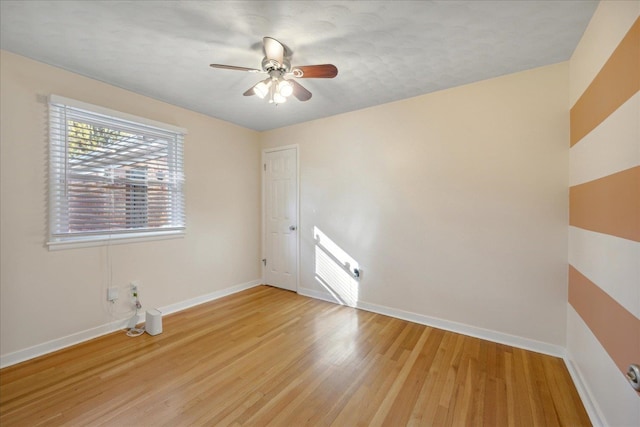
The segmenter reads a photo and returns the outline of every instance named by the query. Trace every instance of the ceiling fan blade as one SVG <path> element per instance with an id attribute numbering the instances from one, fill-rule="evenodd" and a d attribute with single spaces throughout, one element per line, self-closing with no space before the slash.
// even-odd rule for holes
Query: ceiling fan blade
<path id="1" fill-rule="evenodd" d="M 320 64 L 322 65 L 299 66 L 294 67 L 293 71 L 296 75 L 296 70 L 300 70 L 303 74 L 300 76 L 295 76 L 302 78 L 333 78 L 337 76 L 338 70 L 336 66 L 332 64 Z"/>
<path id="2" fill-rule="evenodd" d="M 251 68 L 235 66 L 219 64 L 210 64 L 211 67 L 215 68 L 232 70 L 245 71 L 249 72 L 260 73 L 264 71 L 256 69 L 255 68 Z"/>
<path id="3" fill-rule="evenodd" d="M 293 79 L 289 79 L 291 80 L 286 80 L 291 83 L 293 87 L 293 93 L 292 93 L 298 100 L 302 101 L 306 101 L 308 100 L 312 97 L 312 93 L 305 88 Z"/>
<path id="4" fill-rule="evenodd" d="M 267 59 L 275 61 L 282 66 L 284 58 L 284 46 L 277 40 L 273 38 L 269 37 L 264 37 L 263 40 L 264 45 L 265 55 Z"/>
<path id="5" fill-rule="evenodd" d="M 255 85 L 253 86 L 243 93 L 244 96 L 250 96 L 255 95 L 254 89 Z"/>

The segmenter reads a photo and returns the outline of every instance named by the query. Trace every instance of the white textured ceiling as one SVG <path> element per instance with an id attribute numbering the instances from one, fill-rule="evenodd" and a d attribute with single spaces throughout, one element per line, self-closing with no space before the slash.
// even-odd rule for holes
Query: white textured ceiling
<path id="1" fill-rule="evenodd" d="M 597 5 L 597 1 L 506 1 L 87 1 L 16 1 L 0 0 L 1 48 L 136 92 L 256 130 L 267 130 L 411 97 L 467 83 L 562 61 L 569 59 Z M 277 108 L 254 96 L 244 97 L 242 93 L 264 77 L 258 74 L 209 68 L 210 62 L 259 68 L 263 56 L 261 41 L 264 36 L 271 36 L 286 44 L 293 52 L 292 65 L 334 63 L 340 71 L 335 79 L 298 79 L 313 95 L 310 101 L 301 102 L 293 98 Z"/>

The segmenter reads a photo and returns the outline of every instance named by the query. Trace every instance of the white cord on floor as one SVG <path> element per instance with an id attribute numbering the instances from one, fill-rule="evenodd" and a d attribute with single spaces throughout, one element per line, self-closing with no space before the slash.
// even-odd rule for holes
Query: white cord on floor
<path id="1" fill-rule="evenodd" d="M 128 336 L 132 337 L 136 337 L 142 335 L 145 331 L 145 330 L 144 326 L 140 328 L 136 328 L 135 322 L 138 318 L 138 311 L 141 307 L 141 303 L 139 301 L 138 297 L 136 297 L 136 310 L 134 315 L 130 320 L 130 326 L 126 334 Z"/>
<path id="2" fill-rule="evenodd" d="M 132 328 L 127 331 L 126 335 L 130 337 L 136 337 L 142 335 L 145 331 L 144 327 L 140 327 L 142 328 Z"/>

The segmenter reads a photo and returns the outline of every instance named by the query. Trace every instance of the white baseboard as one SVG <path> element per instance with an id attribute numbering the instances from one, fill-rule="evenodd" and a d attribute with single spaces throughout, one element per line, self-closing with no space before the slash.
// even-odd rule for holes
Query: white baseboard
<path id="1" fill-rule="evenodd" d="M 332 298 L 330 294 L 306 288 L 298 287 L 297 292 L 298 294 L 316 299 L 323 300 L 329 302 L 340 304 L 338 300 L 334 298 Z"/>
<path id="2" fill-rule="evenodd" d="M 127 326 L 129 319 L 124 319 L 92 328 L 21 350 L 15 352 L 0 356 L 0 368 L 6 367 L 40 356 L 108 334 L 123 329 Z M 260 279 L 237 285 L 184 301 L 166 306 L 157 309 L 164 314 L 170 314 L 207 302 L 212 301 L 259 285 L 263 282 Z M 138 323 L 143 322 L 145 315 L 142 313 L 138 315 Z"/>
<path id="3" fill-rule="evenodd" d="M 587 386 L 583 376 L 577 366 L 572 361 L 568 353 L 564 358 L 565 363 L 587 413 L 594 427 L 606 426 L 603 422 L 604 418 L 598 406 L 594 404 L 595 400 L 592 394 Z"/>
<path id="4" fill-rule="evenodd" d="M 53 352 L 115 331 L 123 329 L 127 326 L 129 319 L 124 319 L 92 328 L 40 344 L 21 350 L 0 356 L 0 368 L 4 368 L 27 360 Z"/>
<path id="5" fill-rule="evenodd" d="M 357 301 L 356 308 L 432 327 L 515 347 L 557 357 L 564 358 L 565 354 L 565 350 L 563 347 L 539 341 L 481 328 L 452 321 L 405 311 L 362 301 Z M 299 288 L 298 293 L 302 295 L 335 303 L 340 303 L 336 299 L 332 298 L 330 294 L 306 288 Z"/>
<path id="6" fill-rule="evenodd" d="M 208 302 L 257 286 L 264 282 L 259 279 L 253 281 L 237 285 L 217 291 L 201 296 L 166 306 L 157 308 L 163 315 L 170 314 L 184 310 L 188 308 Z"/>

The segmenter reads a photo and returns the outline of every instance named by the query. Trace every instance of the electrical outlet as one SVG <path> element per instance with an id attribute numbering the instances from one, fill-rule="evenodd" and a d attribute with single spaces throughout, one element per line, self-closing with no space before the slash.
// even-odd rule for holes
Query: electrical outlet
<path id="1" fill-rule="evenodd" d="M 135 304 L 136 310 L 140 309 L 142 306 L 140 302 L 139 295 L 139 281 L 132 281 L 130 283 L 131 301 Z"/>
<path id="2" fill-rule="evenodd" d="M 107 290 L 107 300 L 113 303 L 114 302 L 118 299 L 119 295 L 119 293 L 118 288 L 114 287 L 109 287 Z"/>

